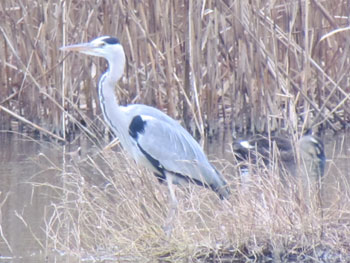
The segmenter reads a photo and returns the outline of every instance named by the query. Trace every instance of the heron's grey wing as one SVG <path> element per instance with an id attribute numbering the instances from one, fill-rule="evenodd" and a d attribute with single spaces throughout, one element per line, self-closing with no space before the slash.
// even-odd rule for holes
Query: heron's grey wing
<path id="1" fill-rule="evenodd" d="M 163 121 L 168 123 L 172 126 L 178 126 L 183 129 L 183 128 L 178 122 L 167 115 L 163 112 L 156 108 L 147 105 L 139 104 L 133 104 L 122 107 L 121 108 L 129 117 L 131 119 L 138 115 L 149 116 L 156 118 L 155 119 Z"/>
<path id="2" fill-rule="evenodd" d="M 208 161 L 200 146 L 198 144 L 188 132 L 179 124 L 171 123 L 146 115 L 138 115 L 133 119 L 129 130 L 130 134 L 136 141 L 142 152 L 148 155 L 159 163 L 159 165 L 167 171 L 187 177 L 197 182 L 201 182 L 204 184 L 209 186 L 215 190 L 223 187 L 225 183 L 221 176 Z"/>

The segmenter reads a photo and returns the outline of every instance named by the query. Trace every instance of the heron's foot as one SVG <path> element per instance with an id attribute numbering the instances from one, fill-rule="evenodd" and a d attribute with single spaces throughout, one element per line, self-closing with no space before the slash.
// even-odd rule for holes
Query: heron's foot
<path id="1" fill-rule="evenodd" d="M 168 215 L 165 221 L 165 226 L 164 224 L 163 229 L 165 233 L 168 238 L 171 236 L 174 225 L 174 221 L 176 216 L 177 210 L 177 200 L 175 199 L 176 200 L 172 200 L 170 204 L 170 208 L 168 214 Z"/>
<path id="2" fill-rule="evenodd" d="M 164 225 L 163 228 L 163 230 L 167 238 L 170 238 L 172 233 L 173 227 L 173 225 Z"/>

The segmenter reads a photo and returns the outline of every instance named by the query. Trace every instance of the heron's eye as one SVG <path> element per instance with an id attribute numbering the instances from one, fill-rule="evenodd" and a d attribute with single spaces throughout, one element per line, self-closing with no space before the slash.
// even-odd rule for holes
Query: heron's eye
<path id="1" fill-rule="evenodd" d="M 101 48 L 105 46 L 107 44 L 105 42 L 101 42 L 99 45 L 100 48 L 101 46 Z"/>

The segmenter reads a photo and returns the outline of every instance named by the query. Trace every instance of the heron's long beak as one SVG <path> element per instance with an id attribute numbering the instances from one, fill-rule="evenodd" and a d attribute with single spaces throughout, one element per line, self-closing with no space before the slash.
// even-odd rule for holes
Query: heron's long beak
<path id="1" fill-rule="evenodd" d="M 90 52 L 94 50 L 96 48 L 90 43 L 80 43 L 82 44 L 77 44 L 65 46 L 61 47 L 60 50 L 65 51 L 71 51 L 86 52 Z"/>

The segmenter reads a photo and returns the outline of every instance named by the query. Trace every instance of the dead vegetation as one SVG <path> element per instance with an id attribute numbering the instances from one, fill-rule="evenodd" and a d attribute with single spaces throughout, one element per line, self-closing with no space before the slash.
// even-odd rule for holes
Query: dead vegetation
<path id="1" fill-rule="evenodd" d="M 222 161 L 215 163 L 220 167 L 230 184 L 232 195 L 228 201 L 220 201 L 215 193 L 206 189 L 191 185 L 184 188 L 175 188 L 179 201 L 179 209 L 175 219 L 173 232 L 170 238 L 166 236 L 162 228 L 169 208 L 166 186 L 160 185 L 154 176 L 146 170 L 135 167 L 134 162 L 121 152 L 105 150 L 97 154 L 67 155 L 66 165 L 57 174 L 59 185 L 51 186 L 43 182 L 35 182 L 36 187 L 54 187 L 57 191 L 58 200 L 48 207 L 45 219 L 46 243 L 47 247 L 81 259 L 91 258 L 98 261 L 109 255 L 110 261 L 131 262 L 312 262 L 344 262 L 349 260 L 349 189 L 345 187 L 347 180 L 341 173 L 335 172 L 335 164 L 331 163 L 328 168 L 332 170 L 333 174 L 327 173 L 325 187 L 322 191 L 324 202 L 323 207 L 306 207 L 297 197 L 298 187 L 294 178 L 285 174 L 283 183 L 278 175 L 282 171 L 276 171 L 277 167 L 273 164 L 268 167 L 263 164 L 259 167 L 246 163 L 252 175 L 240 174 L 235 162 Z"/>
<path id="2" fill-rule="evenodd" d="M 300 125 L 310 127 L 324 127 L 338 130 L 346 127 L 349 120 L 348 79 L 349 66 L 348 23 L 349 6 L 346 1 L 239 1 L 117 1 L 25 1 L 5 0 L 0 5 L 0 46 L 1 118 L 0 124 L 4 129 L 29 127 L 37 129 L 44 133 L 52 132 L 61 137 L 81 130 L 83 124 L 93 135 L 101 132 L 98 117 L 100 112 L 96 92 L 97 79 L 105 68 L 105 61 L 70 54 L 66 57 L 58 50 L 63 44 L 83 42 L 104 34 L 119 36 L 128 56 L 127 70 L 118 90 L 122 103 L 140 102 L 158 107 L 177 119 L 181 119 L 188 129 L 202 134 L 206 131 L 210 135 L 227 126 L 241 132 L 262 132 L 285 129 L 291 132 Z"/>

